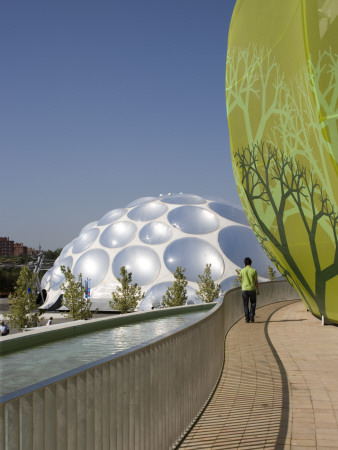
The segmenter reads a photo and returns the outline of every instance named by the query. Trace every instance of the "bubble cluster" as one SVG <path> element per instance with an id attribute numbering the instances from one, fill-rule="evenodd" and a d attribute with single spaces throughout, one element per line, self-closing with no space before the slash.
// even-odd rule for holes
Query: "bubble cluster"
<path id="1" fill-rule="evenodd" d="M 61 270 L 62 265 L 69 267 L 77 278 L 80 274 L 83 280 L 90 280 L 92 308 L 110 311 L 109 302 L 112 298 L 111 292 L 118 286 L 121 266 L 125 266 L 128 272 L 132 272 L 133 282 L 141 286 L 145 296 L 139 305 L 140 311 L 159 307 L 166 289 L 173 284 L 175 271 L 178 265 L 184 268 L 188 284 L 187 288 L 188 304 L 201 302 L 196 295 L 197 282 L 204 271 L 206 264 L 211 264 L 211 274 L 215 282 L 221 284 L 223 291 L 230 289 L 236 277 L 236 269 L 243 266 L 243 258 L 250 255 L 261 277 L 267 278 L 267 267 L 271 263 L 257 242 L 242 210 L 231 206 L 220 200 L 214 201 L 195 195 L 182 193 L 139 198 L 123 208 L 111 210 L 100 219 L 90 223 L 82 228 L 78 236 L 66 245 L 52 268 L 43 276 L 42 287 L 47 293 L 47 298 L 42 308 L 51 310 L 62 293 L 61 286 L 64 280 Z"/>

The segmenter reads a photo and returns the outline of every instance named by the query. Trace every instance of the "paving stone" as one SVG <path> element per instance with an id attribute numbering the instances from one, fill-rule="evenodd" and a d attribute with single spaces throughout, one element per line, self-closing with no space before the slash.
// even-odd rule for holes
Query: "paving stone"
<path id="1" fill-rule="evenodd" d="M 249 326 L 242 319 L 229 331 L 226 341 L 224 370 L 218 387 L 207 408 L 200 418 L 198 423 L 186 437 L 180 448 L 195 449 L 207 448 L 212 449 L 261 449 L 270 448 L 279 449 L 338 448 L 338 386 L 337 382 L 338 364 L 338 326 L 322 326 L 320 321 L 306 311 L 301 302 L 284 302 L 257 309 L 257 321 Z"/>

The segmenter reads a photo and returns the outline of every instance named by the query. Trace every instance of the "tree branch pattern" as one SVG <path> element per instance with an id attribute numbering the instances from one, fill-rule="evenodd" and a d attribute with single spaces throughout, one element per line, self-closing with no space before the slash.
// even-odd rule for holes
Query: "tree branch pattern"
<path id="1" fill-rule="evenodd" d="M 261 244 L 280 272 L 295 286 L 310 310 L 326 316 L 326 292 L 330 292 L 330 309 L 336 291 L 338 276 L 337 234 L 338 184 L 338 55 L 330 48 L 312 55 L 296 75 L 285 74 L 273 54 L 273 50 L 253 44 L 243 48 L 233 46 L 228 49 L 226 72 L 226 100 L 232 150 L 235 179 L 241 200 L 248 218 Z"/>
<path id="2" fill-rule="evenodd" d="M 332 49 L 319 53 L 317 64 L 311 60 L 307 62 L 307 66 L 293 79 L 287 82 L 270 50 L 253 44 L 244 49 L 234 47 L 230 48 L 227 57 L 226 92 L 227 113 L 230 121 L 233 113 L 236 113 L 236 120 L 240 119 L 244 126 L 243 135 L 247 137 L 244 142 L 252 144 L 264 140 L 283 149 L 285 153 L 289 154 L 309 165 L 309 169 L 320 178 L 335 181 L 338 173 L 338 118 L 337 114 L 338 100 L 338 55 L 333 54 Z M 327 195 L 338 203 L 338 191 L 331 188 L 333 183 L 328 182 Z M 333 165 L 334 172 L 327 169 Z M 254 108 L 255 114 L 251 114 Z"/>
<path id="3" fill-rule="evenodd" d="M 338 275 L 338 216 L 334 206 L 321 185 L 316 175 L 312 173 L 299 161 L 269 143 L 262 142 L 241 149 L 235 152 L 234 156 L 241 178 L 241 183 L 248 203 L 252 212 L 251 221 L 259 240 L 274 262 L 282 258 L 283 264 L 277 264 L 278 270 L 297 287 L 300 291 L 314 300 L 317 304 L 322 315 L 326 316 L 325 305 L 325 291 L 327 282 Z M 299 219 L 310 247 L 311 261 L 315 275 L 315 282 L 313 287 L 299 268 L 296 258 L 289 243 L 288 221 L 295 213 Z M 320 251 L 317 236 L 324 234 L 334 246 L 333 260 L 325 266 L 320 256 Z M 273 224 L 267 225 L 266 216 L 274 218 Z"/>

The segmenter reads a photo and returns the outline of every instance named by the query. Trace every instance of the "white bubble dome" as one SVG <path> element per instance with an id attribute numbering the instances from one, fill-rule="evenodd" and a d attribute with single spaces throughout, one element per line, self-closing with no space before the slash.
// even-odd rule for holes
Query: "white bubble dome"
<path id="1" fill-rule="evenodd" d="M 203 274 L 206 264 L 211 264 L 211 274 L 215 282 L 222 286 L 223 293 L 231 288 L 236 276 L 236 269 L 241 268 L 245 257 L 249 256 L 253 261 L 253 267 L 257 269 L 261 281 L 268 280 L 268 266 L 272 264 L 260 246 L 241 209 L 231 206 L 219 199 L 216 201 L 196 195 L 179 193 L 145 197 L 134 200 L 125 207 L 111 210 L 96 221 L 82 227 L 78 236 L 65 246 L 59 258 L 42 279 L 42 286 L 46 294 L 46 299 L 41 308 L 53 310 L 60 306 L 61 286 L 64 278 L 60 270 L 61 265 L 69 266 L 76 277 L 81 273 L 83 281 L 89 279 L 91 291 L 92 310 L 111 311 L 109 303 L 112 298 L 111 292 L 119 285 L 120 267 L 125 266 L 133 275 L 133 282 L 141 286 L 145 296 L 138 306 L 138 310 L 148 310 L 154 307 L 159 307 L 167 287 L 171 286 L 174 280 L 173 274 L 177 266 L 184 268 L 187 281 L 188 304 L 201 303 L 196 295 L 198 276 Z"/>

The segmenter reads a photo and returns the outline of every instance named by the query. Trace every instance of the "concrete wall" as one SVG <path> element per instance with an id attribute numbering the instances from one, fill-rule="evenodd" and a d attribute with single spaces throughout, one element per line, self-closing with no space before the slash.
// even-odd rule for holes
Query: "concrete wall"
<path id="1" fill-rule="evenodd" d="M 13 450 L 39 449 L 54 450 L 89 450 L 118 449 L 157 450 L 173 448 L 196 418 L 215 388 L 221 372 L 224 358 L 224 336 L 233 324 L 243 316 L 243 308 L 239 289 L 235 289 L 226 294 L 223 302 L 209 312 L 205 318 L 189 327 L 153 341 L 148 345 L 107 360 L 102 363 L 64 378 L 58 379 L 33 391 L 4 402 L 0 406 L 0 449 Z M 261 294 L 258 298 L 258 306 L 283 300 L 299 298 L 296 293 L 286 282 L 274 282 L 261 285 Z"/>

